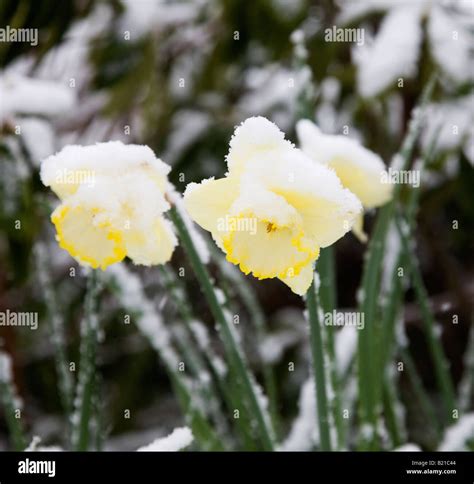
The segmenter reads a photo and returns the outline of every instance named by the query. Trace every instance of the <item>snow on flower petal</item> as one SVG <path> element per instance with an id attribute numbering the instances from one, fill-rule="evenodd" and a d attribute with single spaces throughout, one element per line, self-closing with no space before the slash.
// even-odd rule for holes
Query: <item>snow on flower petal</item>
<path id="1" fill-rule="evenodd" d="M 335 173 L 321 164 L 316 164 L 303 152 L 291 146 L 277 152 L 267 153 L 262 153 L 258 160 L 254 160 L 249 166 L 246 175 L 242 177 L 242 186 L 248 183 L 260 183 L 267 190 L 282 197 L 296 212 L 301 220 L 301 225 L 307 237 L 311 237 L 316 245 L 320 247 L 325 247 L 332 244 L 349 231 L 357 215 L 361 210 L 360 202 L 350 191 L 344 188 Z M 255 189 L 251 189 L 251 193 L 256 193 Z"/>
<path id="2" fill-rule="evenodd" d="M 247 164 L 254 158 L 265 152 L 281 149 L 291 148 L 292 144 L 284 138 L 284 134 L 280 131 L 276 125 L 263 117 L 251 117 L 237 127 L 233 136 L 230 142 L 230 148 L 227 157 L 228 170 L 230 174 L 237 174 L 242 173 L 245 169 Z"/>
<path id="3" fill-rule="evenodd" d="M 239 266 L 244 273 L 251 273 L 259 279 L 279 278 L 297 294 L 303 295 L 311 285 L 314 261 L 319 257 L 320 248 L 332 244 L 350 230 L 362 208 L 358 199 L 348 190 L 343 187 L 334 172 L 322 165 L 317 165 L 302 152 L 285 139 L 283 133 L 272 123 L 264 118 L 250 118 L 237 128 L 230 144 L 229 154 L 227 158 L 229 170 L 225 178 L 205 180 L 199 184 L 189 184 L 184 195 L 185 206 L 193 219 L 205 229 L 210 231 L 229 261 Z"/>
<path id="4" fill-rule="evenodd" d="M 388 176 L 381 158 L 354 140 L 342 135 L 324 135 L 315 124 L 308 120 L 300 120 L 297 125 L 297 133 L 302 150 L 313 160 L 321 165 L 325 165 L 333 169 L 343 185 L 358 197 L 364 207 L 368 209 L 381 206 L 391 199 L 392 193 L 392 185 L 387 182 Z M 353 228 L 354 233 L 362 240 L 366 238 L 362 228 L 362 218 L 358 217 Z"/>
<path id="5" fill-rule="evenodd" d="M 44 184 L 51 187 L 62 201 L 51 216 L 56 229 L 59 245 L 84 265 L 103 269 L 129 256 L 135 264 L 152 265 L 166 262 L 170 259 L 177 242 L 170 224 L 162 215 L 170 208 L 165 196 L 169 167 L 156 157 L 147 146 L 125 145 L 120 142 L 110 142 L 87 146 L 67 146 L 60 152 L 44 160 L 41 166 L 41 178 Z"/>
<path id="6" fill-rule="evenodd" d="M 157 158 L 149 147 L 140 145 L 125 145 L 118 140 L 86 146 L 70 145 L 65 147 L 58 153 L 47 158 L 42 162 L 40 175 L 44 185 L 50 187 L 61 200 L 75 193 L 80 185 L 93 185 L 96 178 L 102 175 L 118 177 L 128 173 L 138 171 L 149 176 L 156 184 L 159 189 L 163 192 L 165 188 L 170 167 Z"/>

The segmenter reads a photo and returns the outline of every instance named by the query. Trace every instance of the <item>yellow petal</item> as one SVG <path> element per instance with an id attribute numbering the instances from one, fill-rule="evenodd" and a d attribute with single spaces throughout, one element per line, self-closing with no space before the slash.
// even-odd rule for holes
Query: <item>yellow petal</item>
<path id="1" fill-rule="evenodd" d="M 315 163 L 299 150 L 287 150 L 279 153 L 262 155 L 259 160 L 255 160 L 241 179 L 241 185 L 243 189 L 249 184 L 255 185 L 255 180 L 267 190 L 280 197 L 295 210 L 303 221 L 302 225 L 305 235 L 312 238 L 315 246 L 324 247 L 332 244 L 349 231 L 356 216 L 362 209 L 362 205 L 355 195 L 342 185 L 334 171 L 323 165 Z"/>
<path id="2" fill-rule="evenodd" d="M 153 265 L 166 263 L 170 260 L 175 246 L 177 242 L 174 234 L 168 221 L 163 218 L 159 218 L 154 221 L 153 226 L 146 230 L 130 227 L 123 232 L 126 249 L 128 257 L 132 259 L 134 263 L 148 266 Z"/>
<path id="3" fill-rule="evenodd" d="M 354 204 L 354 210 L 342 210 L 341 204 L 311 195 L 301 193 L 295 190 L 278 190 L 277 193 L 285 198 L 292 206 L 296 208 L 302 218 L 303 228 L 307 236 L 311 238 L 318 247 L 326 247 L 332 244 L 350 230 L 355 218 L 359 212 L 355 210 L 357 208 Z"/>
<path id="4" fill-rule="evenodd" d="M 280 277 L 280 280 L 286 284 L 295 294 L 302 296 L 307 292 L 312 282 L 314 273 L 313 262 L 310 262 L 301 269 L 298 275 L 291 276 L 287 277 Z"/>
<path id="5" fill-rule="evenodd" d="M 384 183 L 386 173 L 384 163 L 380 157 L 360 144 L 355 140 L 343 135 L 324 135 L 315 124 L 308 120 L 300 120 L 296 127 L 298 136 L 302 149 L 313 161 L 333 168 L 340 179 L 343 186 L 347 188 L 359 198 L 363 206 L 369 208 L 376 207 L 384 204 L 391 198 L 392 188 L 389 183 Z"/>
<path id="6" fill-rule="evenodd" d="M 234 200 L 238 197 L 239 183 L 235 177 L 225 177 L 220 179 L 211 179 L 205 180 L 198 184 L 192 183 L 188 185 L 184 194 L 184 204 L 186 209 L 193 220 L 206 230 L 211 231 L 214 237 L 220 239 L 222 235 L 220 227 Z"/>
<path id="7" fill-rule="evenodd" d="M 223 245 L 227 255 L 227 260 L 239 266 L 244 273 L 251 273 L 259 279 L 278 277 L 282 278 L 299 274 L 302 268 L 317 257 L 319 250 L 312 245 L 312 241 L 308 240 L 300 228 L 288 226 L 278 226 L 264 220 L 257 220 L 255 226 L 255 231 L 243 230 L 232 231 L 223 238 Z"/>
<path id="8" fill-rule="evenodd" d="M 126 253 L 122 233 L 114 227 L 103 211 L 98 208 L 88 208 L 80 206 L 70 206 L 63 204 L 53 212 L 51 219 L 57 229 L 57 239 L 61 248 L 66 250 L 80 262 L 95 269 L 99 267 L 104 270 L 108 266 L 124 259 Z"/>
<path id="9" fill-rule="evenodd" d="M 96 181 L 96 174 L 93 170 L 87 169 L 78 169 L 76 170 L 67 170 L 59 171 L 51 182 L 50 187 L 61 200 L 64 200 L 70 196 L 75 194 L 81 185 L 93 186 Z"/>
<path id="10" fill-rule="evenodd" d="M 328 166 L 332 167 L 340 179 L 342 184 L 358 197 L 364 207 L 368 208 L 377 207 L 382 205 L 389 201 L 392 195 L 392 188 L 391 184 L 382 182 L 382 176 L 383 171 L 377 171 L 365 170 L 349 160 L 344 158 L 335 158 L 328 163 Z"/>
<path id="11" fill-rule="evenodd" d="M 358 215 L 352 228 L 353 234 L 357 237 L 360 242 L 365 243 L 366 243 L 368 239 L 367 235 L 364 231 L 363 226 L 363 220 L 364 222 L 363 214 L 359 214 L 361 215 Z"/>

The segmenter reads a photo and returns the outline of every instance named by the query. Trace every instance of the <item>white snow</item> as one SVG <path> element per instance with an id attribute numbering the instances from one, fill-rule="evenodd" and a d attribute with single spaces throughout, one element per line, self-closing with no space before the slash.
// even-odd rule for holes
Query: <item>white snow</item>
<path id="1" fill-rule="evenodd" d="M 4 352 L 0 350 L 0 382 L 4 383 L 8 383 L 12 381 L 12 370 L 11 359 L 9 355 Z"/>
<path id="2" fill-rule="evenodd" d="M 61 83 L 31 78 L 8 71 L 0 76 L 0 97 L 2 101 L 0 104 L 0 120 L 4 119 L 15 114 L 26 114 L 50 116 L 58 115 L 72 109 L 76 101 L 74 90 Z"/>
<path id="3" fill-rule="evenodd" d="M 38 445 L 41 443 L 41 439 L 39 436 L 33 435 L 32 440 L 28 446 L 24 451 L 27 452 L 59 452 L 64 450 L 59 446 L 44 446 Z"/>
<path id="4" fill-rule="evenodd" d="M 163 258 L 162 254 L 156 254 L 160 245 L 171 255 L 173 249 L 178 243 L 171 223 L 161 215 L 169 209 L 169 204 L 165 197 L 169 184 L 166 176 L 171 168 L 157 158 L 149 147 L 138 145 L 126 145 L 118 140 L 89 146 L 68 145 L 58 153 L 47 158 L 42 162 L 40 175 L 44 184 L 51 187 L 62 200 L 70 207 L 83 207 L 100 210 L 94 220 L 98 225 L 102 220 L 111 222 L 119 231 L 131 229 L 143 235 L 144 242 L 139 248 L 127 247 L 127 255 L 137 264 L 150 265 Z M 149 230 L 159 225 L 159 230 Z"/>
<path id="5" fill-rule="evenodd" d="M 363 97 L 375 96 L 395 83 L 398 79 L 412 78 L 417 71 L 423 32 L 422 19 L 427 17 L 427 33 L 431 55 L 445 74 L 456 83 L 466 83 L 474 77 L 472 66 L 472 51 L 473 4 L 468 1 L 438 2 L 430 0 L 402 0 L 398 1 L 386 0 L 367 0 L 359 4 L 349 1 L 341 2 L 343 7 L 339 18 L 339 22 L 351 22 L 372 11 L 386 11 L 379 30 L 372 42 L 361 48 L 353 48 L 353 59 L 358 68 L 358 88 Z"/>
<path id="6" fill-rule="evenodd" d="M 472 78 L 474 71 L 472 67 L 474 59 L 471 53 L 473 43 L 472 34 L 458 22 L 454 21 L 456 19 L 440 6 L 433 6 L 430 12 L 428 24 L 428 33 L 431 44 L 431 53 L 441 69 L 448 74 L 448 76 L 458 83 L 468 82 Z"/>
<path id="7" fill-rule="evenodd" d="M 393 272 L 398 261 L 401 248 L 401 242 L 396 225 L 393 221 L 390 225 L 386 235 L 384 256 L 383 263 L 383 269 L 381 279 L 381 291 L 384 296 L 390 289 L 392 284 Z"/>
<path id="8" fill-rule="evenodd" d="M 339 330 L 337 332 L 335 338 L 335 344 L 336 360 L 338 365 L 339 373 L 343 374 L 347 372 L 354 358 L 357 347 L 357 326 L 344 326 Z"/>
<path id="9" fill-rule="evenodd" d="M 403 6 L 410 6 L 414 4 L 420 5 L 427 4 L 430 0 L 365 0 L 362 2 L 357 2 L 353 0 L 338 0 L 337 2 L 340 7 L 340 11 L 335 22 L 342 24 L 351 23 L 361 17 L 374 12 L 384 11 L 391 8 Z"/>
<path id="10" fill-rule="evenodd" d="M 390 184 L 384 184 L 383 181 L 387 176 L 384 163 L 380 156 L 363 146 L 356 140 L 344 135 L 326 135 L 311 121 L 307 119 L 298 121 L 296 129 L 301 148 L 306 155 L 316 164 L 326 166 L 332 170 L 333 168 L 339 173 L 337 164 L 341 162 L 349 166 L 359 174 L 352 179 L 343 180 L 345 185 L 360 201 L 364 207 L 369 208 L 381 205 L 390 199 L 392 190 Z"/>
<path id="11" fill-rule="evenodd" d="M 126 145 L 119 141 L 111 141 L 87 146 L 73 145 L 66 146 L 60 152 L 50 156 L 43 161 L 41 167 L 41 178 L 46 187 L 54 183 L 58 176 L 66 170 L 73 172 L 84 170 L 97 175 L 107 175 L 113 177 L 117 177 L 133 170 L 144 168 L 150 170 L 150 174 L 163 178 L 170 172 L 170 167 L 157 158 L 151 149 L 147 146 L 130 144 Z"/>
<path id="12" fill-rule="evenodd" d="M 202 136 L 206 130 L 210 127 L 212 120 L 208 114 L 195 110 L 181 110 L 174 114 L 172 122 L 171 132 L 167 139 L 165 151 L 163 157 L 167 162 L 171 164 L 194 142 Z"/>
<path id="13" fill-rule="evenodd" d="M 179 360 L 178 356 L 171 345 L 171 337 L 169 332 L 155 308 L 152 302 L 146 297 L 139 277 L 131 271 L 123 264 L 116 264 L 109 267 L 107 274 L 111 274 L 121 291 L 120 301 L 126 307 L 140 312 L 139 316 L 134 320 L 139 330 L 149 341 L 151 345 L 160 355 L 168 366 L 175 368 Z"/>
<path id="14" fill-rule="evenodd" d="M 469 413 L 460 417 L 458 422 L 447 429 L 443 439 L 438 450 L 441 451 L 460 451 L 467 450 L 467 440 L 474 440 L 474 413 Z"/>
<path id="15" fill-rule="evenodd" d="M 191 429 L 188 427 L 181 427 L 173 430 L 173 432 L 166 437 L 157 439 L 148 445 L 138 448 L 137 451 L 153 452 L 160 451 L 169 451 L 174 452 L 179 451 L 188 446 L 192 443 L 193 439 L 193 435 Z"/>
<path id="16" fill-rule="evenodd" d="M 467 148 L 468 143 L 473 141 L 474 134 L 472 127 L 474 120 L 473 108 L 474 104 L 474 95 L 467 95 L 456 99 L 438 103 L 433 103 L 427 106 L 426 111 L 425 127 L 420 138 L 426 150 L 434 139 L 436 134 L 436 149 L 444 151 L 453 150 L 463 145 Z"/>
<path id="17" fill-rule="evenodd" d="M 316 400 L 314 382 L 312 376 L 302 384 L 299 400 L 299 411 L 298 415 L 294 421 L 288 436 L 277 450 L 283 451 L 310 451 L 319 440 L 319 434 L 316 422 Z"/>
<path id="18" fill-rule="evenodd" d="M 29 72 L 35 67 L 35 75 L 42 79 L 54 80 L 68 86 L 73 79 L 76 86 L 70 90 L 78 92 L 86 85 L 93 73 L 89 63 L 90 46 L 94 39 L 110 29 L 110 23 L 113 17 L 113 8 L 105 2 L 98 2 L 89 15 L 73 23 L 60 43 L 47 52 L 37 67 L 33 65 L 36 59 L 32 56 L 20 59 L 23 65 L 17 65 L 25 72 Z"/>
<path id="19" fill-rule="evenodd" d="M 205 353 L 209 353 L 209 360 L 211 365 L 218 375 L 222 376 L 222 377 L 226 375 L 228 370 L 225 362 L 218 356 L 212 351 L 210 353 L 210 337 L 209 332 L 206 326 L 201 321 L 197 320 L 190 321 L 190 327 L 193 335 L 197 343 L 200 350 Z"/>
<path id="20" fill-rule="evenodd" d="M 210 342 L 209 334 L 206 326 L 202 322 L 197 320 L 190 321 L 190 327 L 200 349 L 206 352 L 209 348 Z"/>
<path id="21" fill-rule="evenodd" d="M 280 125 L 284 128 L 292 128 L 287 124 L 289 118 L 288 113 L 291 113 L 295 106 L 297 98 L 308 83 L 311 73 L 309 69 L 303 68 L 296 70 L 292 70 L 284 68 L 277 64 L 271 64 L 264 67 L 255 67 L 247 70 L 245 79 L 247 91 L 240 99 L 238 107 L 243 116 L 253 116 L 267 113 L 271 111 L 273 120 L 278 120 Z M 278 113 L 283 114 L 278 118 Z"/>
<path id="22" fill-rule="evenodd" d="M 324 135 L 316 125 L 307 119 L 298 121 L 296 128 L 300 144 L 304 152 L 317 162 L 325 164 L 336 158 L 341 158 L 348 159 L 365 171 L 371 172 L 379 176 L 385 169 L 385 165 L 380 156 L 361 145 L 358 141 L 345 135 Z"/>
<path id="23" fill-rule="evenodd" d="M 21 128 L 22 137 L 32 161 L 36 166 L 40 166 L 40 161 L 50 155 L 55 149 L 55 135 L 50 123 L 42 119 L 30 117 L 31 118 L 25 118 L 17 119 L 16 122 Z"/>
<path id="24" fill-rule="evenodd" d="M 248 160 L 246 177 L 241 179 L 241 187 L 248 182 L 254 185 L 258 181 L 266 187 L 277 187 L 282 190 L 296 191 L 302 195 L 315 195 L 337 204 L 340 216 L 347 211 L 347 220 L 354 218 L 362 209 L 360 202 L 350 191 L 344 188 L 334 171 L 321 164 L 316 163 L 300 150 L 288 145 L 283 145 L 276 149 L 268 149 L 259 143 L 253 146 L 249 145 L 246 149 L 251 153 L 252 149 L 256 151 Z M 258 136 L 256 131 L 255 136 Z"/>
<path id="25" fill-rule="evenodd" d="M 124 0 L 125 11 L 120 21 L 120 28 L 124 31 L 129 31 L 134 39 L 152 30 L 159 30 L 187 23 L 193 21 L 199 13 L 202 7 L 206 5 L 207 0 L 198 0 L 179 2 L 170 2 L 166 0 Z"/>
<path id="26" fill-rule="evenodd" d="M 416 72 L 422 38 L 422 29 L 420 19 L 420 8 L 415 5 L 396 8 L 389 11 L 384 17 L 379 31 L 372 44 L 352 49 L 353 59 L 358 68 L 357 77 L 358 89 L 363 97 L 370 97 L 375 96 L 393 84 L 400 78 L 412 78 Z"/>
<path id="27" fill-rule="evenodd" d="M 266 335 L 259 347 L 259 353 L 264 363 L 272 365 L 280 361 L 286 349 L 292 346 L 300 340 L 301 336 L 299 333 L 291 329 L 285 329 L 272 334 Z"/>
<path id="28" fill-rule="evenodd" d="M 418 445 L 411 443 L 407 443 L 395 449 L 394 450 L 394 451 L 403 452 L 414 452 L 421 451 L 420 447 Z"/>

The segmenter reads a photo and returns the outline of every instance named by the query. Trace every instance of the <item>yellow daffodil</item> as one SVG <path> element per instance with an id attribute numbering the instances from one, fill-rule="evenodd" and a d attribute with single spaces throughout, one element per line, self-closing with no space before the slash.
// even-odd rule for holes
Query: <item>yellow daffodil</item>
<path id="1" fill-rule="evenodd" d="M 210 232 L 218 245 L 226 254 L 227 260 L 239 266 L 244 273 L 251 273 L 259 279 L 279 278 L 297 294 L 304 295 L 313 280 L 313 263 L 318 258 L 320 248 L 330 245 L 349 231 L 362 208 L 358 199 L 348 190 L 343 187 L 334 172 L 323 166 L 316 164 L 284 138 L 284 134 L 273 123 L 262 117 L 248 118 L 234 133 L 227 158 L 228 172 L 224 178 L 205 180 L 198 184 L 192 183 L 187 186 L 184 196 L 184 203 L 191 217 L 201 226 Z"/>
<path id="2" fill-rule="evenodd" d="M 170 168 L 155 156 L 151 149 L 145 146 L 125 145 L 120 142 L 109 142 L 88 146 L 67 146 L 60 152 L 43 160 L 41 167 L 41 178 L 44 184 L 52 189 L 63 202 L 54 210 L 51 218 L 56 228 L 58 244 L 83 265 L 102 269 L 129 256 L 135 264 L 152 265 L 166 262 L 170 259 L 176 243 L 176 238 L 170 224 L 163 215 L 170 207 L 165 198 L 165 190 L 167 186 L 167 174 Z"/>
<path id="3" fill-rule="evenodd" d="M 297 123 L 297 133 L 301 148 L 311 159 L 320 164 L 325 165 L 334 170 L 344 186 L 357 196 L 365 209 L 381 206 L 391 199 L 392 193 L 392 185 L 386 182 L 388 178 L 384 163 L 378 155 L 367 149 L 354 140 L 342 135 L 324 135 L 315 124 L 308 120 L 302 120 Z M 361 241 L 366 241 L 367 237 L 363 230 L 363 215 L 361 214 L 357 219 L 352 230 Z"/>

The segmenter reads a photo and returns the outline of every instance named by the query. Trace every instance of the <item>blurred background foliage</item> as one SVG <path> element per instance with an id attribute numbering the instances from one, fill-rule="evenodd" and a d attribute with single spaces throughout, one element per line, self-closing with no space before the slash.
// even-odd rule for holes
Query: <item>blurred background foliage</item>
<path id="1" fill-rule="evenodd" d="M 325 41 L 324 30 L 333 26 L 362 27 L 374 37 L 389 9 L 370 7 L 341 21 L 341 14 L 348 11 L 351 2 L 296 0 L 222 0 L 171 1 L 3 0 L 0 4 L 0 26 L 39 29 L 38 46 L 23 43 L 0 43 L 1 79 L 14 75 L 49 81 L 69 90 L 74 101 L 71 106 L 53 113 L 23 107 L 20 111 L 6 110 L 1 119 L 0 158 L 0 310 L 39 311 L 40 322 L 47 316 L 33 248 L 40 239 L 50 244 L 55 239 L 49 222 L 50 202 L 37 174 L 40 159 L 70 143 L 85 144 L 112 139 L 149 145 L 157 155 L 173 167 L 171 178 L 181 192 L 189 182 L 224 174 L 228 143 L 235 126 L 251 115 L 263 115 L 275 122 L 296 142 L 294 127 L 299 116 L 298 103 L 310 76 L 314 84 L 311 117 L 328 133 L 345 133 L 360 139 L 388 163 L 399 148 L 411 113 L 429 76 L 437 67 L 430 50 L 428 37 L 424 35 L 416 72 L 399 87 L 395 83 L 373 96 L 362 97 L 357 88 L 357 68 L 351 43 Z M 419 259 L 456 383 L 466 377 L 465 359 L 474 300 L 474 190 L 472 127 L 473 104 L 471 96 L 463 107 L 469 128 L 458 136 L 459 142 L 439 146 L 420 189 L 422 193 L 416 235 Z M 155 427 L 169 428 L 182 420 L 165 369 L 133 325 L 123 325 L 123 309 L 109 290 L 104 290 L 104 339 L 99 357 L 103 383 L 103 432 L 112 434 L 116 448 L 130 448 L 131 434 Z M 46 328 L 41 324 L 37 332 L 0 326 L 3 347 L 13 358 L 18 392 L 25 402 L 25 420 L 32 434 L 41 434 L 46 442 L 60 442 L 60 402 L 56 387 L 52 345 Z M 296 414 L 299 390 L 307 375 L 305 365 L 297 363 L 294 375 L 287 372 L 288 362 L 306 362 L 308 357 L 301 301 L 278 282 L 249 280 L 263 307 L 270 334 L 278 346 L 274 353 L 282 437 L 287 433 Z M 51 244 L 48 264 L 60 303 L 71 361 L 77 360 L 79 323 L 85 287 L 81 277 L 69 277 L 74 261 Z M 365 248 L 350 234 L 337 244 L 338 290 L 340 307 L 354 307 Z M 420 310 L 408 290 L 404 318 L 411 351 L 426 388 L 436 400 L 436 389 L 422 332 Z M 179 315 L 165 294 L 162 278 L 153 268 L 138 270 L 169 326 Z M 423 423 L 416 423 L 418 409 L 410 407 L 412 391 L 402 375 L 399 385 L 406 412 L 410 439 L 429 449 L 432 443 L 423 436 Z M 452 82 L 442 74 L 434 95 L 434 103 L 453 103 L 472 94 L 472 82 Z M 191 305 L 210 327 L 211 317 L 193 279 L 186 280 Z M 291 36 L 298 29 L 305 33 L 308 70 L 298 65 Z M 243 311 L 242 333 L 251 342 L 250 315 Z M 172 261 L 176 269 L 187 265 L 179 248 Z M 5 424 L 0 420 L 0 447 L 8 448 Z M 260 379 L 262 370 L 255 352 L 249 351 Z M 461 3 L 455 1 L 446 7 L 455 13 Z M 132 419 L 123 418 L 123 409 L 132 409 Z M 459 315 L 459 325 L 452 325 L 452 314 Z M 8 92 L 4 90 L 0 103 L 6 103 Z M 127 444 L 119 438 L 127 434 Z"/>

